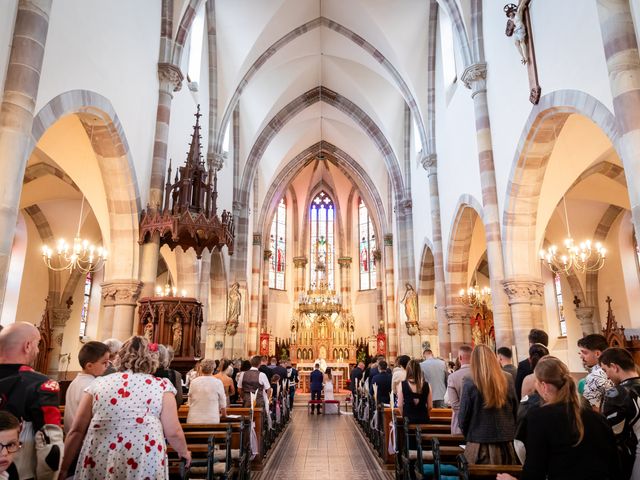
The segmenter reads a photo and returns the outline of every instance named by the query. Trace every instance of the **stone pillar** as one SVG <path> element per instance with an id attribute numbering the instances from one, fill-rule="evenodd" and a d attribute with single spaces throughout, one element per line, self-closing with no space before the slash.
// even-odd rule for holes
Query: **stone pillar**
<path id="1" fill-rule="evenodd" d="M 450 358 L 454 358 L 457 353 L 458 349 L 462 344 L 466 343 L 470 344 L 471 337 L 470 330 L 470 320 L 472 312 L 472 308 L 461 304 L 446 306 L 445 311 L 448 322 L 448 327 L 450 334 L 450 351 L 446 353 Z"/>
<path id="2" fill-rule="evenodd" d="M 437 335 L 439 342 L 439 353 L 443 358 L 447 357 L 451 347 L 451 341 L 448 326 L 448 321 L 445 309 L 446 305 L 446 285 L 445 281 L 440 210 L 439 191 L 437 175 L 437 158 L 436 154 L 431 154 L 423 157 L 421 161 L 423 168 L 427 171 L 429 183 L 430 203 L 434 265 L 434 287 L 436 316 L 438 328 Z"/>
<path id="3" fill-rule="evenodd" d="M 167 167 L 167 157 L 171 104 L 173 93 L 181 90 L 183 75 L 178 66 L 167 63 L 158 63 L 159 88 L 152 165 L 148 202 L 148 208 L 152 209 L 161 208 Z M 159 235 L 155 234 L 150 241 L 141 246 L 140 278 L 143 283 L 142 296 L 153 296 L 155 284 L 157 276 L 157 267 L 160 246 Z"/>
<path id="4" fill-rule="evenodd" d="M 508 300 L 502 287 L 502 283 L 504 279 L 504 270 L 499 211 L 497 197 L 496 181 L 492 147 L 490 120 L 487 101 L 486 80 L 486 63 L 479 63 L 468 66 L 460 77 L 466 88 L 471 88 L 474 105 L 480 177 L 482 191 L 483 219 L 486 237 L 490 282 L 497 347 L 513 344 L 513 329 L 511 315 L 508 305 Z"/>
<path id="5" fill-rule="evenodd" d="M 397 335 L 396 312 L 395 296 L 394 273 L 393 242 L 393 237 L 390 233 L 384 236 L 384 265 L 386 298 L 387 328 L 388 358 L 395 358 L 398 353 L 398 340 Z"/>
<path id="6" fill-rule="evenodd" d="M 205 358 L 212 359 L 220 359 L 223 357 L 223 353 L 225 337 L 225 330 L 226 326 L 224 322 L 210 320 L 207 324 L 207 336 L 205 352 Z"/>
<path id="7" fill-rule="evenodd" d="M 185 251 L 180 246 L 174 250 L 176 259 L 177 279 L 176 278 L 177 296 L 183 295 L 189 297 L 197 298 L 200 291 L 199 282 L 199 266 L 200 260 L 197 259 L 196 252 L 190 248 Z"/>
<path id="8" fill-rule="evenodd" d="M 10 53 L 0 111 L 0 157 L 2 161 L 0 171 L 0 275 L 0 311 L 1 313 L 5 294 L 16 225 L 25 169 L 32 146 L 31 133 L 42 65 L 48 30 L 52 0 L 19 0 Z"/>
<path id="9" fill-rule="evenodd" d="M 515 343 L 519 360 L 527 358 L 529 346 L 528 335 L 532 328 L 538 328 L 538 315 L 542 310 L 544 294 L 544 283 L 533 280 L 507 280 L 503 282 L 504 292 L 507 294 L 512 315 L 515 338 Z"/>
<path id="10" fill-rule="evenodd" d="M 248 322 L 248 349 L 249 355 L 255 355 L 258 351 L 258 329 L 260 313 L 260 275 L 262 255 L 261 249 L 262 239 L 261 233 L 257 233 L 253 235 L 252 255 L 252 267 L 251 282 L 250 303 L 251 315 Z"/>
<path id="11" fill-rule="evenodd" d="M 51 322 L 52 332 L 51 337 L 52 341 L 51 346 L 51 350 L 49 356 L 49 364 L 47 374 L 53 378 L 60 380 L 59 366 L 60 362 L 61 349 L 63 341 L 64 330 L 71 313 L 70 309 L 66 307 L 58 307 L 50 309 L 51 317 Z M 67 360 L 67 366 L 70 359 L 69 357 Z"/>
<path id="12" fill-rule="evenodd" d="M 263 256 L 262 288 L 262 299 L 260 323 L 260 333 L 267 332 L 268 330 L 268 319 L 269 297 L 270 293 L 269 282 L 269 271 L 271 259 L 273 252 L 265 249 Z"/>
<path id="13" fill-rule="evenodd" d="M 197 296 L 198 301 L 202 303 L 203 320 L 201 328 L 200 342 L 201 344 L 201 352 L 206 352 L 207 326 L 209 322 L 210 312 L 209 306 L 210 304 L 209 300 L 211 292 L 211 252 L 208 250 L 204 250 L 200 261 L 199 282 Z"/>
<path id="14" fill-rule="evenodd" d="M 637 40 L 629 0 L 597 0 L 598 15 L 600 20 L 600 28 L 609 75 L 610 87 L 612 94 L 614 111 L 621 135 L 618 144 L 625 171 L 633 221 L 636 232 L 640 232 L 640 182 L 638 176 L 640 169 L 640 124 L 637 117 L 640 110 L 640 63 Z"/>
<path id="15" fill-rule="evenodd" d="M 594 316 L 594 307 L 590 307 L 579 307 L 575 308 L 576 316 L 580 322 L 581 327 L 583 335 L 587 335 L 595 333 L 600 333 L 600 331 L 595 331 L 594 328 L 593 318 Z"/>
<path id="16" fill-rule="evenodd" d="M 134 315 L 137 300 L 141 291 L 142 283 L 136 280 L 112 280 L 101 284 L 102 289 L 103 305 L 105 312 L 105 318 L 112 318 L 112 325 L 110 337 L 114 337 L 124 341 L 126 340 L 137 331 Z"/>
<path id="17" fill-rule="evenodd" d="M 351 272 L 352 257 L 339 257 L 338 262 L 340 270 L 340 294 L 342 298 L 343 311 L 351 312 L 351 285 L 352 281 Z"/>
<path id="18" fill-rule="evenodd" d="M 373 253 L 377 271 L 376 280 L 376 286 L 378 298 L 376 310 L 377 314 L 377 330 L 385 330 L 385 304 L 383 283 L 384 269 L 381 260 L 382 256 L 379 247 Z"/>
<path id="19" fill-rule="evenodd" d="M 298 301 L 300 293 L 304 293 L 306 290 L 306 266 L 308 262 L 307 258 L 304 256 L 300 256 L 298 257 L 294 257 L 293 260 L 295 271 L 294 296 L 294 301 Z"/>

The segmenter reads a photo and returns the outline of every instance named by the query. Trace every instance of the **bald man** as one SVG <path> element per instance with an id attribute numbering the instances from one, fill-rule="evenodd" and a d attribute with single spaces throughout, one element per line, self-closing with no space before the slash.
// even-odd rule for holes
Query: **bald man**
<path id="1" fill-rule="evenodd" d="M 63 438 L 61 426 L 59 404 L 59 386 L 57 382 L 34 370 L 32 366 L 37 359 L 40 336 L 38 329 L 32 325 L 25 323 L 16 323 L 6 326 L 0 333 L 0 409 L 9 411 L 24 423 L 19 437 L 24 447 L 16 454 L 14 462 L 18 470 L 20 479 L 54 479 L 59 469 L 63 445 Z"/>

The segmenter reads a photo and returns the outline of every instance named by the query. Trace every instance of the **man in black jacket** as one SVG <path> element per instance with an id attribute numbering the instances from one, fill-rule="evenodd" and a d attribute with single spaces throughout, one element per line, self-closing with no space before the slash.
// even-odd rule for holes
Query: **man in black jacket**
<path id="1" fill-rule="evenodd" d="M 382 360 L 378 362 L 378 374 L 372 377 L 371 381 L 371 385 L 377 385 L 377 403 L 390 404 L 390 398 L 392 379 L 392 375 L 387 368 L 388 366 L 386 361 Z"/>
<path id="2" fill-rule="evenodd" d="M 533 372 L 528 357 L 525 360 L 521 361 L 518 365 L 515 381 L 516 396 L 520 401 L 522 384 L 525 377 Z M 537 343 L 548 347 L 548 334 L 542 330 L 536 329 L 531 329 L 528 336 L 529 344 L 530 346 Z"/>
<path id="3" fill-rule="evenodd" d="M 360 361 L 357 365 L 350 373 L 350 389 L 353 394 L 356 390 L 356 379 L 359 384 L 362 380 L 365 367 L 364 362 Z"/>
<path id="4" fill-rule="evenodd" d="M 316 362 L 314 370 L 310 373 L 310 381 L 311 401 L 320 401 L 323 387 L 324 376 L 320 369 L 320 364 Z M 314 407 L 316 407 L 319 415 L 321 411 L 320 405 L 312 405 L 311 409 L 311 413 L 314 413 Z"/>

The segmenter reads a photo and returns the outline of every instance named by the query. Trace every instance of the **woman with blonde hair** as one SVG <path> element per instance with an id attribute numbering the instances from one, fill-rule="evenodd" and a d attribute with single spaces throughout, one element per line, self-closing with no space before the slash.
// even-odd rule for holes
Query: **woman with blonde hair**
<path id="1" fill-rule="evenodd" d="M 516 464 L 517 460 L 513 445 L 515 433 L 515 423 L 518 405 L 512 376 L 502 369 L 494 352 L 487 345 L 481 344 L 474 348 L 471 358 L 471 376 L 465 379 L 462 392 L 459 415 L 459 425 L 466 439 L 466 446 L 464 454 L 468 462 L 474 464 Z"/>
<path id="2" fill-rule="evenodd" d="M 158 344 L 150 344 L 145 337 L 135 335 L 124 344 L 118 354 L 118 372 L 97 378 L 86 388 L 64 447 L 64 455 L 59 478 L 64 479 L 73 462 L 78 459 L 75 475 L 75 479 L 131 479 L 146 478 L 159 480 L 169 478 L 166 439 L 178 454 L 185 459 L 188 467 L 192 459 L 178 418 L 175 397 L 175 389 L 168 379 L 161 379 L 151 375 L 159 367 Z"/>
<path id="3" fill-rule="evenodd" d="M 611 480 L 623 478 L 621 474 L 614 436 L 604 417 L 589 408 L 582 407 L 576 384 L 566 366 L 556 357 L 546 356 L 539 360 L 534 372 L 536 378 L 535 386 L 543 401 L 544 405 L 529 410 L 526 417 L 527 427 L 524 442 L 526 449 L 526 458 L 523 468 L 522 480 L 546 479 L 551 480 L 571 479 L 592 480 Z M 509 474 L 498 474 L 497 480 L 514 480 Z"/>

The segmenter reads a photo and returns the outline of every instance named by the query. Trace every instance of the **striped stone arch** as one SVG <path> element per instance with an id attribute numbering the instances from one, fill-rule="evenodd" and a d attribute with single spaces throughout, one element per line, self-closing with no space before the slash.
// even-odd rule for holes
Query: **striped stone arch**
<path id="1" fill-rule="evenodd" d="M 270 224 L 278 204 L 279 199 L 283 196 L 287 187 L 300 171 L 313 160 L 320 149 L 326 154 L 328 161 L 337 166 L 342 172 L 357 188 L 362 195 L 370 209 L 370 214 L 380 238 L 383 238 L 384 234 L 388 233 L 388 227 L 385 216 L 383 202 L 377 189 L 368 175 L 361 165 L 348 154 L 331 143 L 324 141 L 310 146 L 298 154 L 276 174 L 264 199 L 258 223 L 264 233 L 264 242 L 268 242 L 268 235 Z M 304 251 L 300 251 L 297 255 L 305 255 Z M 298 242 L 299 246 L 305 242 Z"/>
<path id="2" fill-rule="evenodd" d="M 453 305 L 457 303 L 459 290 L 467 288 L 469 253 L 475 224 L 477 220 L 483 221 L 483 211 L 480 203 L 472 195 L 467 194 L 460 196 L 452 225 L 450 234 L 448 251 L 445 268 L 447 305 Z"/>
<path id="3" fill-rule="evenodd" d="M 92 145 L 101 172 L 107 199 L 109 217 L 110 239 L 109 251 L 111 258 L 118 258 L 117 262 L 108 262 L 105 273 L 105 280 L 123 279 L 123 280 L 138 278 L 138 223 L 140 208 L 140 200 L 133 161 L 121 123 L 110 101 L 98 93 L 86 90 L 74 90 L 60 94 L 49 101 L 35 116 L 32 129 L 32 141 L 35 146 L 47 129 L 64 116 L 72 114 L 89 114 L 98 119 L 95 125 L 89 126 L 82 121 L 88 137 L 92 128 Z"/>
<path id="4" fill-rule="evenodd" d="M 38 162 L 31 165 L 26 168 L 23 180 L 23 184 L 27 184 L 39 178 L 49 175 L 56 177 L 77 191 L 81 191 L 80 190 L 73 180 L 62 170 L 56 166 L 50 164 L 50 163 Z M 40 159 L 43 157 L 49 158 L 43 151 L 35 147 L 32 156 Z"/>
<path id="5" fill-rule="evenodd" d="M 179 23 L 173 42 L 173 51 L 171 55 L 171 63 L 179 66 L 182 62 L 182 57 L 184 50 L 185 43 L 192 25 L 198 9 L 204 0 L 188 0 Z M 162 26 L 166 25 L 163 8 L 163 19 Z M 164 27 L 162 32 L 164 36 Z"/>
<path id="6" fill-rule="evenodd" d="M 419 270 L 417 290 L 419 305 L 420 323 L 425 325 L 429 328 L 437 328 L 437 322 L 435 312 L 436 299 L 435 298 L 435 264 L 433 252 L 434 250 L 433 244 L 427 239 L 425 239 Z"/>
<path id="7" fill-rule="evenodd" d="M 559 90 L 543 96 L 538 105 L 534 106 L 524 127 L 515 155 L 505 197 L 505 207 L 503 217 L 503 237 L 505 268 L 505 278 L 527 277 L 532 278 L 540 278 L 540 265 L 535 236 L 539 199 L 546 168 L 558 137 L 568 117 L 574 114 L 580 114 L 590 119 L 603 130 L 617 150 L 620 133 L 615 117 L 600 101 L 584 92 L 573 90 Z"/>

